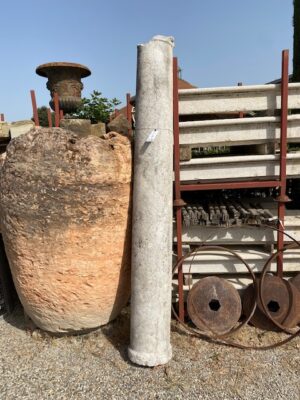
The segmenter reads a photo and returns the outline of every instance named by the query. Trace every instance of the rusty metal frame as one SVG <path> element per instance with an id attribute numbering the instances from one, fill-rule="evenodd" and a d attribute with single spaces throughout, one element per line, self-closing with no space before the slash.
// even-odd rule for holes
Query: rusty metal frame
<path id="1" fill-rule="evenodd" d="M 239 112 L 239 118 L 244 118 L 244 112 Z M 237 86 L 238 85 L 239 86 L 243 86 L 243 83 L 242 82 L 238 82 Z"/>
<path id="2" fill-rule="evenodd" d="M 289 51 L 284 49 L 282 53 L 281 90 L 281 122 L 280 127 L 281 131 L 280 140 L 280 185 L 279 189 L 280 191 L 278 199 L 277 197 L 278 205 L 278 220 L 281 227 L 277 237 L 277 250 L 280 251 L 279 255 L 277 259 L 277 275 L 281 277 L 283 276 L 283 254 L 282 250 L 284 246 L 284 236 L 282 232 L 284 229 L 285 203 L 289 200 L 286 194 L 286 165 L 287 143 L 287 129 L 288 107 L 288 90 L 289 74 L 288 70 L 289 56 Z"/>
<path id="3" fill-rule="evenodd" d="M 280 186 L 280 180 L 269 180 L 263 181 L 242 181 L 220 182 L 205 183 L 191 184 L 184 184 L 180 185 L 180 190 L 183 191 L 213 190 L 226 189 L 249 189 L 254 188 L 252 189 L 259 188 L 275 188 Z"/>
<path id="4" fill-rule="evenodd" d="M 33 116 L 35 124 L 35 126 L 40 126 L 38 114 L 36 99 L 35 92 L 34 90 L 30 90 L 31 99 L 33 112 Z"/>
<path id="5" fill-rule="evenodd" d="M 288 60 L 289 54 L 288 50 L 283 50 L 282 55 L 281 103 L 281 123 L 280 146 L 280 174 L 279 179 L 253 181 L 253 180 L 203 183 L 181 184 L 180 177 L 180 155 L 179 132 L 179 105 L 178 82 L 178 63 L 177 58 L 173 58 L 173 121 L 174 143 L 174 176 L 175 180 L 174 185 L 174 205 L 176 209 L 177 260 L 179 261 L 182 257 L 182 206 L 185 204 L 181 198 L 181 192 L 190 191 L 212 190 L 233 189 L 260 188 L 279 188 L 280 192 L 278 199 L 278 219 L 281 226 L 277 233 L 277 250 L 279 253 L 277 260 L 277 275 L 282 277 L 283 271 L 283 254 L 282 250 L 284 247 L 284 226 L 285 204 L 288 200 L 286 193 L 286 164 L 287 142 L 287 127 L 288 105 Z M 179 311 L 178 316 L 180 321 L 184 322 L 184 303 L 182 263 L 178 264 L 178 281 Z M 244 116 L 241 112 L 239 114 L 240 119 Z"/>
<path id="6" fill-rule="evenodd" d="M 60 117 L 59 102 L 59 98 L 57 93 L 55 91 L 53 98 L 54 103 L 55 119 L 55 127 L 59 127 L 60 123 Z"/>
<path id="7" fill-rule="evenodd" d="M 179 105 L 178 82 L 178 63 L 177 58 L 173 58 L 173 124 L 174 146 L 174 163 L 175 185 L 175 193 L 176 215 L 177 246 L 177 257 L 179 261 L 182 256 L 182 212 L 180 204 L 182 203 L 181 198 L 180 171 L 180 157 L 179 134 Z M 184 304 L 183 281 L 183 274 L 182 265 L 180 265 L 178 269 L 178 282 L 179 304 L 179 317 L 181 321 L 184 321 Z"/>
<path id="8" fill-rule="evenodd" d="M 47 108 L 48 126 L 51 128 L 53 127 L 52 119 L 52 116 L 50 108 Z"/>

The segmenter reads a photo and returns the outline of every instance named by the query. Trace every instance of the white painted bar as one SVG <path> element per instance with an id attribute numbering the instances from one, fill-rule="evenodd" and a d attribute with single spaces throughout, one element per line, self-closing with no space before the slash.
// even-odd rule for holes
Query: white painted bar
<path id="1" fill-rule="evenodd" d="M 212 243 L 222 245 L 232 245 L 247 244 L 262 245 L 267 243 L 271 243 L 275 244 L 277 240 L 277 234 L 268 229 L 258 228 L 251 229 L 242 227 L 232 228 L 208 228 L 204 231 L 202 227 L 193 226 L 187 230 L 183 229 L 182 241 L 185 243 L 192 244 Z M 300 228 L 291 228 L 287 227 L 285 232 L 297 240 L 300 240 Z M 291 241 L 287 237 L 285 241 Z"/>
<path id="2" fill-rule="evenodd" d="M 185 260 L 183 264 L 183 271 L 186 275 L 188 273 L 197 274 L 236 274 L 234 273 L 243 274 L 247 274 L 248 271 L 245 265 L 239 260 L 225 251 L 201 251 L 196 256 L 192 256 Z M 254 273 L 261 272 L 264 265 L 271 253 L 243 246 L 239 247 L 234 249 L 249 265 Z M 284 252 L 284 272 L 300 272 L 300 249 L 293 249 Z M 270 271 L 275 272 L 277 267 L 276 260 L 271 263 Z"/>
<path id="3" fill-rule="evenodd" d="M 212 120 L 185 122 L 179 122 L 180 134 L 180 144 L 185 145 L 191 145 L 196 147 L 217 146 L 226 146 L 257 144 L 278 141 L 280 140 L 280 117 L 260 117 L 258 118 L 237 118 L 217 120 Z M 288 118 L 288 142 L 300 142 L 300 115 L 290 115 Z"/>
<path id="4" fill-rule="evenodd" d="M 235 86 L 231 87 L 185 89 L 179 90 L 179 115 L 207 114 L 212 113 L 242 112 L 280 109 L 281 105 L 280 84 L 270 84 L 268 85 Z M 289 83 L 289 94 L 288 105 L 289 109 L 300 108 L 300 83 Z"/>
<path id="5" fill-rule="evenodd" d="M 225 278 L 228 282 L 232 283 L 234 287 L 238 290 L 242 290 L 246 288 L 248 285 L 252 283 L 252 279 L 241 274 L 235 274 L 231 275 L 227 274 L 229 275 L 218 275 L 218 277 L 223 278 Z M 174 302 L 178 301 L 178 282 L 175 276 L 172 281 L 172 301 Z M 189 290 L 189 286 L 184 284 L 183 288 L 184 292 L 184 298 L 186 299 Z M 285 279 L 290 279 L 293 275 L 289 273 L 283 275 Z M 194 280 L 193 278 L 193 284 L 194 284 L 200 280 L 199 278 L 195 278 Z"/>
<path id="6" fill-rule="evenodd" d="M 265 227 L 248 226 L 234 227 L 218 227 L 196 225 L 188 227 L 182 227 L 182 242 L 186 244 L 192 244 L 194 245 L 206 243 L 210 244 L 212 243 L 220 245 L 239 245 L 243 244 L 248 245 L 254 245 L 275 244 L 277 240 L 277 232 Z M 300 240 L 300 217 L 296 217 L 286 216 L 285 223 L 286 233 L 290 235 L 297 240 Z M 176 237 L 175 224 L 174 225 L 174 241 L 177 241 Z M 285 236 L 285 241 L 289 242 L 292 240 Z"/>
<path id="7" fill-rule="evenodd" d="M 184 161 L 180 163 L 180 167 L 181 171 L 180 176 L 182 182 L 192 181 L 215 180 L 220 179 L 224 180 L 257 178 L 273 178 L 279 176 L 279 155 L 252 155 L 250 156 L 235 156 L 213 157 L 191 159 L 190 161 Z M 298 153 L 289 153 L 287 156 L 287 177 L 300 177 L 300 152 Z"/>

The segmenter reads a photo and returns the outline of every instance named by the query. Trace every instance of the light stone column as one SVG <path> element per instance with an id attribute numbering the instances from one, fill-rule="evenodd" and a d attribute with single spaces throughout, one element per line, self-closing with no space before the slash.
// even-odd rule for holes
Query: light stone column
<path id="1" fill-rule="evenodd" d="M 130 346 L 128 351 L 130 360 L 138 365 L 153 366 L 166 363 L 173 357 L 170 342 L 171 295 L 172 245 L 172 194 L 173 160 L 173 80 L 172 61 L 174 42 L 173 37 L 155 36 L 149 43 L 138 45 L 136 108 L 136 118 L 134 164 L 133 213 L 132 273 L 131 322 L 131 331 Z"/>

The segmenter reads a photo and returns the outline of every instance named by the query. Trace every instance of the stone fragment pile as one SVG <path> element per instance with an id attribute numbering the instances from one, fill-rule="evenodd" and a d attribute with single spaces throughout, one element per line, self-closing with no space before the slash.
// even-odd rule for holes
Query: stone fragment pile
<path id="1" fill-rule="evenodd" d="M 255 225 L 260 224 L 270 223 L 275 217 L 269 209 L 264 208 L 261 204 L 256 202 L 252 203 L 238 200 L 224 200 L 209 201 L 203 204 L 199 203 L 187 205 L 182 208 L 182 212 L 183 226 L 188 227 L 194 225 L 199 225 L 210 226 L 208 225 L 229 227 L 235 225 L 240 226 L 243 224 L 251 224 Z"/>

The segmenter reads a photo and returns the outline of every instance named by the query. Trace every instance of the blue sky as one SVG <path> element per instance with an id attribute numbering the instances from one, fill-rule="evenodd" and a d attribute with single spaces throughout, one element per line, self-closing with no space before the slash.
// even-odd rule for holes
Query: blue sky
<path id="1" fill-rule="evenodd" d="M 29 90 L 35 89 L 39 106 L 49 104 L 49 93 L 46 87 L 46 79 L 35 75 L 35 68 L 40 64 L 53 61 L 63 61 L 78 62 L 86 65 L 92 70 L 92 75 L 83 81 L 85 87 L 83 94 L 87 97 L 93 89 L 101 91 L 107 98 L 117 97 L 124 102 L 126 92 L 135 93 L 136 61 L 136 45 L 147 41 L 156 34 L 174 35 L 176 45 L 174 53 L 178 58 L 183 72 L 183 78 L 200 87 L 233 85 L 240 81 L 246 84 L 257 84 L 267 82 L 280 76 L 281 49 L 290 48 L 290 62 L 292 62 L 292 0 L 171 0 L 123 0 L 104 1 L 100 0 L 52 0 L 45 2 L 38 0 L 1 0 L 0 40 L 1 44 L 0 71 L 0 109 L 10 121 L 30 118 L 32 114 Z"/>

